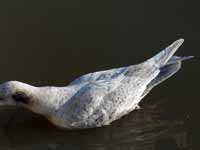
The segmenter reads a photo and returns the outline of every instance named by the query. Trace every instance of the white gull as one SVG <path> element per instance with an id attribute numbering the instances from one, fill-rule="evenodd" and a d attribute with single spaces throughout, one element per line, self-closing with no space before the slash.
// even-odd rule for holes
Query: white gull
<path id="1" fill-rule="evenodd" d="M 54 86 L 37 87 L 17 81 L 10 81 L 0 84 L 0 105 L 6 106 L 11 105 L 21 106 L 46 117 L 51 122 L 58 127 L 69 129 L 81 129 L 98 127 L 108 125 L 115 120 L 138 108 L 138 104 L 144 96 L 146 96 L 151 90 L 151 89 L 177 72 L 181 67 L 181 62 L 192 57 L 192 56 L 183 57 L 173 56 L 173 55 L 183 42 L 183 39 L 179 39 L 153 57 L 142 63 L 125 67 L 103 71 L 96 72 L 87 74 L 80 77 L 65 87 L 52 87 Z"/>

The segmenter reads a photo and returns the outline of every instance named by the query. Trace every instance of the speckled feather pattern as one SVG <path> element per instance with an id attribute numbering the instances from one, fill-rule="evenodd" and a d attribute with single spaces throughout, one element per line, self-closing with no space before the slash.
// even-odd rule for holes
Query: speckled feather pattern
<path id="1" fill-rule="evenodd" d="M 127 114 L 138 107 L 138 104 L 141 100 L 154 86 L 163 81 L 179 70 L 181 61 L 181 57 L 177 57 L 171 58 L 180 45 L 183 43 L 183 39 L 180 39 L 171 44 L 171 45 L 153 57 L 142 63 L 137 65 L 133 65 L 125 67 L 91 73 L 84 75 L 78 78 L 65 87 L 36 87 L 23 83 L 15 81 L 9 81 L 9 88 L 5 89 L 8 83 L 0 85 L 0 98 L 3 91 L 6 93 L 9 89 L 10 93 L 16 93 L 16 91 L 22 91 L 28 95 L 30 94 L 34 103 L 30 105 L 26 104 L 21 105 L 36 113 L 43 115 L 55 125 L 62 128 L 71 129 L 80 129 L 98 127 L 105 125 L 108 125 L 115 120 Z M 164 68 L 168 62 L 168 66 L 165 70 L 160 68 Z M 10 97 L 8 93 L 6 97 Z"/>

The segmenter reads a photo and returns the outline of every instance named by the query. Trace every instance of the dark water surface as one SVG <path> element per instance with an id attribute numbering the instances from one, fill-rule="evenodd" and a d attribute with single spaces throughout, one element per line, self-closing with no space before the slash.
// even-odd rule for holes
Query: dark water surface
<path id="1" fill-rule="evenodd" d="M 0 150 L 47 150 L 56 149 L 60 150 L 65 149 L 69 150 L 86 149 L 93 149 L 102 150 L 106 149 L 143 150 L 190 150 L 199 149 L 199 128 L 198 124 L 200 111 L 199 106 L 199 102 L 200 95 L 199 91 L 200 71 L 199 67 L 200 41 L 200 22 L 199 15 L 200 13 L 198 1 L 175 0 L 161 1 L 137 0 L 113 1 L 103 0 L 99 1 L 89 0 L 61 0 L 57 1 L 49 0 L 45 0 L 41 1 L 37 0 L 0 0 L 0 81 L 19 80 L 37 86 L 51 85 L 60 86 L 64 86 L 72 80 L 81 75 L 86 73 L 129 65 L 138 63 L 152 56 L 160 50 L 178 38 L 185 38 L 185 43 L 176 54 L 181 55 L 194 55 L 196 58 L 183 64 L 181 71 L 167 81 L 155 88 L 142 102 L 145 110 L 132 113 L 115 122 L 110 126 L 101 128 L 82 131 L 65 131 L 56 129 L 49 124 L 45 119 L 21 109 L 11 108 L 0 108 Z M 14 119 L 6 128 L 5 125 L 8 120 L 14 114 Z"/>
<path id="2" fill-rule="evenodd" d="M 26 150 L 45 149 L 52 150 L 56 149 L 61 150 L 67 149 L 78 150 L 86 149 L 85 150 L 91 149 L 100 150 L 119 149 L 132 150 L 176 150 L 178 149 L 185 150 L 190 148 L 189 136 L 189 132 L 187 127 L 185 124 L 187 120 L 173 119 L 166 119 L 166 117 L 158 115 L 158 113 L 139 111 L 132 112 L 132 113 L 115 122 L 110 126 L 99 128 L 86 130 L 74 131 L 68 131 L 56 129 L 52 126 L 46 121 L 44 119 L 34 115 L 22 110 L 21 110 L 16 113 L 14 120 L 6 127 L 4 127 L 6 119 L 5 117 L 3 122 L 2 120 L 0 125 L 4 126 L 0 129 L 0 134 L 1 142 L 0 140 L 1 149 L 8 150 L 12 149 L 17 150 Z M 7 109 L 7 112 L 15 113 L 15 110 Z M 23 115 L 23 118 L 19 117 Z M 26 115 L 22 114 L 26 113 Z"/>

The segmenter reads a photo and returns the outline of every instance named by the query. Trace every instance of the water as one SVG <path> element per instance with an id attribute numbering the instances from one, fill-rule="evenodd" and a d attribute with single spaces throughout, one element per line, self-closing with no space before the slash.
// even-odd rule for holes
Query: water
<path id="1" fill-rule="evenodd" d="M 183 120 L 177 120 L 161 119 L 160 114 L 156 113 L 140 111 L 135 111 L 119 120 L 115 122 L 110 126 L 99 128 L 86 130 L 74 131 L 68 131 L 56 129 L 52 126 L 46 121 L 42 118 L 22 110 L 17 111 L 13 109 L 7 109 L 7 112 L 16 113 L 14 120 L 10 123 L 8 127 L 4 127 L 6 118 L 4 121 L 1 121 L 0 138 L 1 138 L 0 144 L 2 149 L 7 150 L 11 149 L 16 150 L 26 150 L 45 149 L 52 150 L 56 149 L 60 150 L 64 149 L 83 150 L 83 149 L 88 150 L 88 149 L 93 150 L 123 149 L 128 150 L 156 150 L 179 149 L 177 148 L 185 149 L 189 148 L 188 138 L 189 136 Z M 25 113 L 28 115 L 23 115 Z"/>
<path id="2" fill-rule="evenodd" d="M 193 55 L 197 58 L 184 63 L 181 71 L 171 78 L 157 87 L 142 101 L 144 108 L 148 108 L 143 111 L 134 112 L 113 123 L 111 126 L 83 131 L 68 131 L 58 130 L 42 117 L 33 114 L 22 109 L 10 108 L 0 108 L 0 150 L 40 150 L 67 149 L 71 150 L 86 149 L 108 150 L 112 149 L 137 150 L 190 150 L 199 149 L 199 126 L 197 125 L 199 121 L 199 87 L 200 75 L 198 59 L 200 46 L 200 29 L 199 10 L 198 6 L 195 2 L 174 0 L 162 1 L 135 0 L 133 1 L 111 1 L 103 0 L 99 1 L 87 0 L 82 1 L 80 0 L 55 1 L 49 0 L 38 1 L 14 0 L 0 0 L 0 7 L 0 81 L 17 80 L 38 86 L 51 85 L 60 86 L 64 86 L 72 80 L 81 75 L 90 72 L 125 66 L 138 63 L 152 56 L 163 48 L 179 38 L 185 38 L 185 42 L 177 53 L 179 55 Z M 14 114 L 14 119 L 6 128 L 5 125 L 8 120 Z M 156 110 L 149 111 L 149 105 L 156 105 Z"/>

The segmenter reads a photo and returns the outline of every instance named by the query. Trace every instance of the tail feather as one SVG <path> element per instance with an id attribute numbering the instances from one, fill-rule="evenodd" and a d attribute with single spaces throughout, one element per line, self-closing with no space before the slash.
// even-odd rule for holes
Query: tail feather
<path id="1" fill-rule="evenodd" d="M 172 56 L 171 58 L 167 63 L 167 65 L 170 64 L 174 63 L 178 61 L 184 61 L 192 58 L 195 56 L 188 56 L 182 57 L 176 56 Z"/>
<path id="2" fill-rule="evenodd" d="M 166 80 L 180 70 L 182 61 L 187 60 L 193 58 L 193 56 L 189 56 L 183 57 L 173 56 L 174 54 L 184 41 L 183 39 L 180 39 L 176 41 L 162 51 L 160 52 L 156 55 L 145 62 L 145 65 L 155 66 L 157 70 L 158 69 L 159 69 L 159 73 L 147 86 L 144 92 L 141 97 L 141 99 L 147 95 L 151 90 L 152 88 L 156 86 L 162 82 Z"/>
<path id="3" fill-rule="evenodd" d="M 158 75 L 147 85 L 146 89 L 142 95 L 142 98 L 148 94 L 151 90 L 154 87 L 166 80 L 172 76 L 177 72 L 179 71 L 181 67 L 182 61 L 187 60 L 193 58 L 193 56 L 180 57 L 176 56 L 172 56 L 170 60 L 163 66 L 159 68 L 160 71 Z"/>

